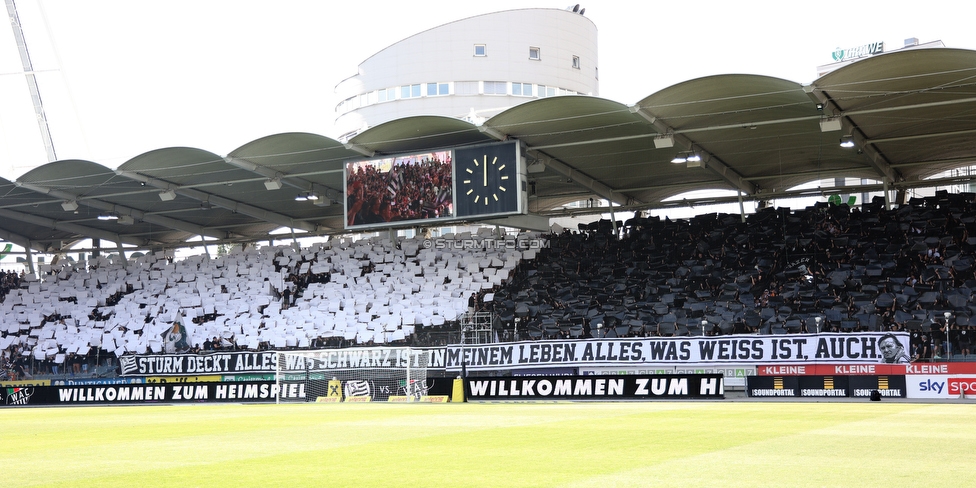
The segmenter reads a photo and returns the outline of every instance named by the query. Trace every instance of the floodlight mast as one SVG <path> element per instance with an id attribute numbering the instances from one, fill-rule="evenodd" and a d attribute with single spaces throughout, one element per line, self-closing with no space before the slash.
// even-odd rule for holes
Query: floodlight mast
<path id="1" fill-rule="evenodd" d="M 31 96 L 36 117 L 49 162 L 55 162 L 57 158 L 47 118 L 44 109 L 26 41 L 14 0 L 4 0 L 14 37 L 17 45 L 28 86 Z"/>

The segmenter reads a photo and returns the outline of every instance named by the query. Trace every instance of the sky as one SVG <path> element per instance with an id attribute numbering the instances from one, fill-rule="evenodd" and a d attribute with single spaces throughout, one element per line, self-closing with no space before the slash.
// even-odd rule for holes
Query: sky
<path id="1" fill-rule="evenodd" d="M 113 168 L 146 151 L 173 146 L 197 147 L 223 156 L 258 137 L 300 130 L 334 137 L 335 84 L 356 73 L 359 64 L 374 53 L 413 34 L 462 18 L 496 11 L 525 8 L 565 8 L 570 4 L 500 0 L 487 3 L 450 0 L 329 2 L 318 0 L 138 0 L 16 0 L 58 159 L 85 159 Z M 950 48 L 976 49 L 976 30 L 971 27 L 976 8 L 961 2 L 879 2 L 699 1 L 663 2 L 604 0 L 581 6 L 598 28 L 600 96 L 629 105 L 663 88 L 702 76 L 736 73 L 767 75 L 807 84 L 816 78 L 816 66 L 830 63 L 833 50 L 884 41 L 888 50 L 902 46 L 906 38 L 916 37 L 922 42 L 941 40 Z M 0 177 L 12 180 L 47 160 L 11 27 L 0 26 Z"/>

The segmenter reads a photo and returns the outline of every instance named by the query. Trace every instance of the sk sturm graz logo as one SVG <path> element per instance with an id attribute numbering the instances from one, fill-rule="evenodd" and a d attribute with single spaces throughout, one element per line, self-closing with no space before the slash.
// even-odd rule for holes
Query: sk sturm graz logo
<path id="1" fill-rule="evenodd" d="M 837 48 L 832 54 L 834 61 L 840 61 L 844 59 L 844 55 L 845 51 L 843 49 Z"/>
<path id="2" fill-rule="evenodd" d="M 131 356 L 124 356 L 119 359 L 122 375 L 131 374 L 137 374 L 139 370 L 135 357 Z"/>
<path id="3" fill-rule="evenodd" d="M 19 388 L 6 388 L 6 399 L 5 403 L 8 405 L 27 405 L 34 391 L 33 387 L 23 387 Z"/>
<path id="4" fill-rule="evenodd" d="M 352 380 L 345 383 L 344 393 L 346 398 L 355 397 L 372 397 L 369 380 Z"/>

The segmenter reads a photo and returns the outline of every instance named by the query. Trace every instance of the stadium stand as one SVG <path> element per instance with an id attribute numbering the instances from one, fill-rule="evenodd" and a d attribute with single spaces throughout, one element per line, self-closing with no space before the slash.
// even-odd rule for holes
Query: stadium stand
<path id="1" fill-rule="evenodd" d="M 617 225 L 621 233 L 618 239 L 609 220 L 580 226 L 579 232 L 566 231 L 550 239 L 551 246 L 531 262 L 525 262 L 507 285 L 494 294 L 493 311 L 523 339 L 704 335 L 739 333 L 780 334 L 796 333 L 909 330 L 916 344 L 925 340 L 933 356 L 968 349 L 976 314 L 972 301 L 976 247 L 976 219 L 973 194 L 951 194 L 941 191 L 931 198 L 917 199 L 895 210 L 885 210 L 881 198 L 861 208 L 823 204 L 793 212 L 786 208 L 765 208 L 742 221 L 738 215 L 709 214 L 678 221 L 638 218 Z M 928 357 L 920 346 L 919 358 Z M 946 320 L 950 325 L 947 342 Z"/>
<path id="2" fill-rule="evenodd" d="M 262 248 L 248 247 L 212 261 L 201 255 L 174 262 L 171 254 L 160 252 L 137 258 L 126 267 L 102 257 L 88 264 L 68 262 L 45 266 L 40 276 L 24 275 L 22 287 L 11 290 L 0 307 L 0 350 L 4 350 L 8 370 L 24 376 L 24 356 L 43 373 L 74 372 L 78 358 L 119 356 L 125 353 L 153 353 L 228 348 L 252 350 L 360 345 L 401 344 L 411 339 L 418 327 L 435 328 L 455 324 L 472 303 L 472 297 L 499 286 L 523 258 L 533 258 L 535 250 L 520 251 L 518 240 L 537 236 L 527 233 L 497 237 L 487 228 L 474 235 L 467 234 L 432 240 L 408 239 L 395 243 L 387 239 L 335 240 L 300 249 L 284 246 Z M 453 246 L 453 240 L 484 245 Z"/>
<path id="3" fill-rule="evenodd" d="M 971 305 L 976 281 L 976 194 L 939 192 L 932 197 L 914 199 L 897 209 L 886 210 L 880 198 L 859 208 L 823 203 L 804 209 L 764 208 L 742 220 L 738 214 L 707 214 L 684 220 L 637 218 L 615 224 L 605 220 L 547 237 L 549 248 L 537 251 L 518 244 L 538 234 L 496 235 L 489 229 L 437 240 L 337 239 L 300 249 L 291 246 L 249 247 L 213 260 L 198 256 L 174 262 L 171 254 L 159 252 L 132 260 L 126 268 L 103 257 L 88 263 L 61 262 L 43 267 L 40 276 L 17 276 L 0 306 L 0 345 L 8 373 L 74 374 L 91 366 L 90 375 L 111 368 L 111 358 L 126 353 L 149 353 L 226 348 L 254 350 L 372 345 L 435 345 L 440 342 L 429 331 L 456 328 L 465 312 L 486 311 L 494 315 L 498 341 L 570 338 L 908 330 L 912 336 L 913 354 L 917 360 L 970 352 L 976 324 L 976 305 Z"/>

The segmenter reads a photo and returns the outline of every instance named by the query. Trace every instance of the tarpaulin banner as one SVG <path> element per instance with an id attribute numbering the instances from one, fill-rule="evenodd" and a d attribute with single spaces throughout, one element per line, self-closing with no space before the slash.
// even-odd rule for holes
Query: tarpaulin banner
<path id="1" fill-rule="evenodd" d="M 121 376 L 179 376 L 233 374 L 245 373 L 276 372 L 277 356 L 274 351 L 264 351 L 262 352 L 236 352 L 196 354 L 150 355 L 126 355 L 119 358 Z"/>
<path id="2" fill-rule="evenodd" d="M 463 364 L 468 371 L 509 369 L 546 366 L 583 367 L 606 366 L 639 366 L 646 363 L 660 365 L 692 363 L 703 364 L 795 364 L 799 363 L 878 364 L 908 363 L 909 335 L 903 332 L 889 333 L 872 332 L 867 333 L 792 334 L 763 336 L 749 335 L 655 338 L 572 340 L 524 342 L 505 344 L 471 345 L 453 345 L 447 347 L 446 366 L 448 370 L 460 370 Z"/>
<path id="3" fill-rule="evenodd" d="M 210 375 L 273 374 L 277 370 L 277 351 L 248 352 L 247 351 L 195 354 L 141 355 L 124 355 L 119 360 L 122 376 L 181 376 Z M 411 351 L 430 350 L 429 361 L 426 368 L 444 370 L 445 348 L 370 347 L 362 348 L 327 349 L 315 351 L 301 351 L 302 355 L 287 355 L 281 370 L 294 371 L 363 368 L 389 368 L 406 367 L 411 357 Z"/>
<path id="4" fill-rule="evenodd" d="M 305 398 L 305 383 L 291 383 L 279 385 L 274 382 L 239 382 L 235 383 L 221 382 L 220 383 L 142 384 L 112 385 L 75 385 L 8 388 L 1 389 L 3 406 L 50 405 L 88 405 L 223 402 L 272 402 L 278 398 L 295 400 Z"/>
<path id="5" fill-rule="evenodd" d="M 661 368 L 691 364 L 706 366 L 804 365 L 829 364 L 858 366 L 908 363 L 908 333 L 860 333 L 798 334 L 764 336 L 754 335 L 616 339 L 592 339 L 460 345 L 424 349 L 430 351 L 428 369 L 458 371 L 464 367 L 469 371 L 512 370 L 530 368 L 654 367 Z M 155 376 L 229 375 L 275 373 L 278 355 L 274 351 L 162 355 L 126 355 L 119 359 L 122 376 Z M 287 355 L 281 370 L 293 371 L 365 368 L 398 368 L 417 358 L 408 348 L 380 348 L 373 347 L 303 351 L 301 355 Z"/>
<path id="6" fill-rule="evenodd" d="M 660 365 L 648 364 L 643 364 L 638 367 L 587 367 L 579 368 L 579 375 L 639 374 L 722 374 L 724 378 L 724 386 L 729 387 L 744 387 L 747 376 L 756 375 L 757 370 L 755 365 L 733 364 L 704 364 L 687 363 L 683 364 Z M 516 374 L 517 369 L 512 372 Z"/>
<path id="7" fill-rule="evenodd" d="M 469 377 L 465 379 L 466 398 L 473 401 L 581 400 L 601 400 L 706 399 L 724 399 L 723 377 L 719 374 L 683 375 L 670 374 L 663 375 L 537 376 L 499 377 Z"/>

